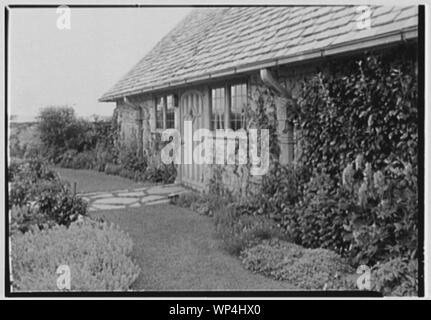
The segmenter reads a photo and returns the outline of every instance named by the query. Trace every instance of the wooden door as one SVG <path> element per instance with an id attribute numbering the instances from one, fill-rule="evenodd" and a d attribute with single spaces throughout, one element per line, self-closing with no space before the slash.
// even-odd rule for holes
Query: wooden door
<path id="1" fill-rule="evenodd" d="M 185 152 L 184 148 L 185 130 L 185 121 L 192 121 L 192 133 L 201 128 L 205 127 L 204 103 L 202 94 L 196 90 L 191 90 L 186 92 L 181 96 L 180 103 L 180 122 L 182 145 L 182 162 L 179 166 L 180 180 L 182 184 L 192 187 L 192 188 L 200 190 L 204 188 L 204 165 L 195 164 L 192 158 L 191 160 L 192 164 L 185 164 Z M 192 142 L 192 151 L 199 142 Z"/>

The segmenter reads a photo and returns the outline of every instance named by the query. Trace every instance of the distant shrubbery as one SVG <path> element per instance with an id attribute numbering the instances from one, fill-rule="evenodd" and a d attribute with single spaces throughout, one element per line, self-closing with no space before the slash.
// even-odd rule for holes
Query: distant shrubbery
<path id="1" fill-rule="evenodd" d="M 158 161 L 153 161 L 153 156 L 139 152 L 136 141 L 128 145 L 119 145 L 118 138 L 118 124 L 115 112 L 111 122 L 95 120 L 87 121 L 76 117 L 72 108 L 66 107 L 49 107 L 42 110 L 39 117 L 39 127 L 43 149 L 42 154 L 48 161 L 65 168 L 97 170 L 109 174 L 113 174 L 138 181 L 148 181 L 158 183 L 172 183 L 176 176 L 176 169 L 174 165 L 166 165 Z"/>

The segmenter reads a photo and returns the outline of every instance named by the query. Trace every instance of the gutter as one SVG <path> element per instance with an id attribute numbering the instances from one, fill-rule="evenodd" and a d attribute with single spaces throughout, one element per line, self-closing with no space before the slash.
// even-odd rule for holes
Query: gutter
<path id="1" fill-rule="evenodd" d="M 198 76 L 187 79 L 172 81 L 153 86 L 148 86 L 144 88 L 133 90 L 123 93 L 100 98 L 99 102 L 113 102 L 118 99 L 127 96 L 140 94 L 163 89 L 174 88 L 206 80 L 247 72 L 303 61 L 326 57 L 338 54 L 357 51 L 372 47 L 387 45 L 414 39 L 418 37 L 418 26 L 406 29 L 394 31 L 373 36 L 366 39 L 359 39 L 331 46 L 321 49 L 313 49 L 298 54 L 294 54 L 274 59 L 269 59 L 236 67 L 224 69 L 216 72 Z"/>

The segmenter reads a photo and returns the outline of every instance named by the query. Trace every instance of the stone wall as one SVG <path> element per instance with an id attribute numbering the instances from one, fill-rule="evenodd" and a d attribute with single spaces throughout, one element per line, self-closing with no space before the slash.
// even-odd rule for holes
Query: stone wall
<path id="1" fill-rule="evenodd" d="M 117 101 L 117 105 L 119 128 L 120 145 L 124 148 L 136 146 L 136 153 L 146 156 L 147 160 L 154 166 L 160 165 L 160 150 L 162 146 L 161 137 L 161 133 L 155 130 L 155 101 L 151 96 L 137 95 L 138 96 L 129 97 L 125 100 L 121 100 Z"/>

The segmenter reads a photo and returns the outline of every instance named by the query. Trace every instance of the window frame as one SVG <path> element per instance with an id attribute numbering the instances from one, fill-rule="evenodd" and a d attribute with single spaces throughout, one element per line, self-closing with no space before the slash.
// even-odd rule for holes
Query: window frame
<path id="1" fill-rule="evenodd" d="M 164 98 L 163 96 L 159 96 L 155 98 L 155 129 L 158 130 L 162 130 L 165 128 L 164 119 L 164 111 L 165 103 Z M 160 106 L 160 111 L 159 109 Z M 161 115 L 161 120 L 160 118 Z"/>
<path id="2" fill-rule="evenodd" d="M 247 82 L 238 82 L 229 84 L 230 94 L 230 106 L 229 110 L 230 114 L 229 124 L 231 129 L 235 131 L 245 129 L 245 108 L 247 107 L 248 99 L 248 86 Z M 235 100 L 240 100 L 242 101 L 238 103 L 244 103 L 240 108 L 241 109 L 239 113 L 233 111 L 234 102 L 233 87 L 241 87 L 241 94 L 235 94 Z M 233 128 L 234 121 L 239 122 L 240 126 L 237 128 Z M 242 92 L 243 86 L 245 87 L 245 92 Z M 245 102 L 241 100 L 244 100 L 238 98 L 245 98 Z M 239 102 L 236 101 L 235 105 Z M 235 114 L 235 119 L 233 118 Z"/>
<path id="3" fill-rule="evenodd" d="M 155 131 L 161 131 L 167 129 L 174 129 L 175 127 L 176 114 L 175 109 L 176 108 L 175 101 L 174 93 L 166 94 L 155 96 L 154 101 L 154 125 Z M 172 124 L 172 127 L 168 126 L 168 111 L 173 114 L 173 120 L 169 119 L 169 124 Z M 171 97 L 172 102 L 171 106 L 168 106 L 168 97 Z M 161 107 L 161 110 L 158 110 L 158 107 Z M 160 117 L 160 112 L 161 114 L 161 120 Z"/>
<path id="4" fill-rule="evenodd" d="M 210 101 L 210 116 L 209 114 L 210 122 L 210 130 L 214 131 L 218 128 L 214 128 L 213 111 L 213 90 L 224 88 L 224 110 L 223 114 L 224 118 L 223 123 L 223 129 L 232 129 L 233 131 L 231 118 L 232 116 L 232 87 L 234 86 L 245 85 L 246 99 L 246 107 L 248 103 L 249 99 L 248 95 L 249 91 L 249 81 L 245 78 L 221 82 L 215 84 L 209 87 Z M 240 128 L 234 130 L 247 129 L 245 127 L 245 114 L 244 116 L 244 125 Z"/>
<path id="5" fill-rule="evenodd" d="M 210 128 L 211 130 L 224 129 L 226 128 L 226 86 L 222 85 L 223 86 L 219 85 L 220 86 L 215 86 L 210 88 L 210 101 L 211 105 L 210 112 Z M 217 97 L 218 103 L 222 102 L 223 106 L 223 110 L 221 114 L 222 122 L 222 128 L 215 128 L 215 124 L 217 120 L 213 119 L 216 114 L 216 113 L 213 112 L 215 108 L 214 107 L 214 91 L 218 91 L 216 90 L 222 90 L 222 96 Z M 220 116 L 219 112 L 218 114 Z"/>
<path id="6" fill-rule="evenodd" d="M 165 100 L 166 98 L 165 119 L 165 128 L 168 129 L 174 129 L 175 127 L 175 102 L 174 95 L 172 94 L 168 95 L 167 94 Z M 172 119 L 168 117 L 172 115 Z M 171 103 L 169 103 L 169 100 L 171 100 Z"/>

